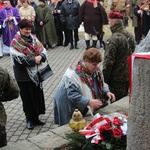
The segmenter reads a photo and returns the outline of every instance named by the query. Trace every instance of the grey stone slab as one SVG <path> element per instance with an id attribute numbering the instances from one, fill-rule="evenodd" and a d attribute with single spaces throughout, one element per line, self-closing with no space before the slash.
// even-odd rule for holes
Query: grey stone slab
<path id="1" fill-rule="evenodd" d="M 98 114 L 103 115 L 115 112 L 122 113 L 122 114 L 127 113 L 129 106 L 129 99 L 128 101 L 129 97 L 127 96 L 123 98 L 118 101 L 115 102 L 103 108 L 99 109 L 96 113 L 100 113 Z"/>
<path id="2" fill-rule="evenodd" d="M 61 146 L 69 142 L 68 141 L 68 140 L 65 139 L 60 136 L 57 135 L 49 131 L 50 132 L 46 132 L 37 136 L 27 139 L 32 143 L 35 144 L 35 145 L 43 150 L 53 150 L 53 149 Z M 61 133 L 60 134 L 61 136 Z"/>
<path id="3" fill-rule="evenodd" d="M 7 146 L 0 148 L 0 150 L 42 150 L 42 149 L 33 144 L 26 140 L 22 140 L 24 141 L 19 141 L 15 143 L 11 144 L 8 144 Z"/>
<path id="4" fill-rule="evenodd" d="M 111 106 L 106 107 L 108 108 L 104 108 L 98 111 L 97 112 L 101 115 L 103 115 L 115 112 L 124 113 L 125 113 L 129 110 L 125 109 L 121 108 L 123 107 L 120 107 L 113 105 Z"/>
<path id="5" fill-rule="evenodd" d="M 150 60 L 148 59 L 135 59 L 134 63 L 133 64 L 133 75 L 132 86 L 131 103 L 129 111 L 128 123 L 127 140 L 127 150 L 150 150 L 150 67 L 149 69 L 150 64 Z M 143 51 L 149 47 L 150 48 L 149 40 L 150 36 L 150 32 L 149 31 L 147 42 L 145 45 L 145 49 L 143 49 Z"/>
<path id="6" fill-rule="evenodd" d="M 62 137 L 65 138 L 65 133 L 71 133 L 72 131 L 72 130 L 69 126 L 68 124 L 51 130 L 50 131 L 57 135 Z"/>
<path id="7" fill-rule="evenodd" d="M 120 107 L 124 109 L 129 109 L 129 96 L 127 96 L 121 99 L 122 100 L 117 101 L 110 105 L 114 105 Z"/>

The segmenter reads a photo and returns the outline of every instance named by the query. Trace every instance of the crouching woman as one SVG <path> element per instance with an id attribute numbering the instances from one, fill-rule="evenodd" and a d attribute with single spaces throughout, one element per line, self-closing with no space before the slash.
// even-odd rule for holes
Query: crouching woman
<path id="1" fill-rule="evenodd" d="M 60 125 L 64 125 L 68 123 L 72 116 L 72 114 L 76 108 L 80 110 L 83 116 L 87 113 L 89 109 L 93 111 L 103 106 L 103 101 L 104 97 L 110 99 L 115 102 L 115 98 L 114 94 L 109 91 L 108 87 L 104 87 L 104 81 L 102 73 L 99 68 L 98 65 L 102 60 L 102 58 L 101 54 L 98 49 L 94 48 L 90 48 L 84 53 L 82 61 L 81 59 L 76 66 L 72 66 L 67 69 L 63 77 L 57 90 L 56 91 L 54 99 L 54 123 Z"/>

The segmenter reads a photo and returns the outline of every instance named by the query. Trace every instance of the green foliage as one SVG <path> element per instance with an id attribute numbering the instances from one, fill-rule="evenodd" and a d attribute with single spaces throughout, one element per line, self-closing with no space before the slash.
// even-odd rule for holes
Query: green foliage
<path id="1" fill-rule="evenodd" d="M 66 134 L 66 138 L 70 141 L 67 147 L 67 150 L 126 150 L 126 136 L 122 136 L 121 138 L 113 138 L 103 141 L 101 141 L 97 144 L 92 144 L 91 142 L 92 138 L 86 139 L 84 135 L 83 135 L 78 132 L 72 132 L 74 133 Z"/>

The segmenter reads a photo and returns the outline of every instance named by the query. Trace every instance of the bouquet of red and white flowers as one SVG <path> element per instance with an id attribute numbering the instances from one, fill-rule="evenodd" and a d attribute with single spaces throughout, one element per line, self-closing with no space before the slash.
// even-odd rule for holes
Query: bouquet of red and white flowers
<path id="1" fill-rule="evenodd" d="M 115 116 L 113 117 L 108 115 L 106 116 L 101 116 L 98 114 L 96 114 L 95 119 L 84 128 L 84 129 L 79 131 L 79 133 L 75 133 L 71 135 L 70 139 L 73 139 L 69 142 L 73 144 L 71 145 L 69 149 L 73 150 L 74 149 L 93 150 L 126 150 L 126 141 L 127 125 L 127 121 L 126 117 L 119 116 Z"/>

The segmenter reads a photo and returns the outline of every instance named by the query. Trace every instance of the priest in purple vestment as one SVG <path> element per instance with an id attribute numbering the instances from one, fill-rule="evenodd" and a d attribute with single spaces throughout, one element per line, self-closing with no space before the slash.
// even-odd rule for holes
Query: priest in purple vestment
<path id="1" fill-rule="evenodd" d="M 9 0 L 4 0 L 4 5 L 3 9 L 0 10 L 0 22 L 2 26 L 2 38 L 3 50 L 3 54 L 9 54 L 10 52 L 9 47 L 10 49 L 10 44 L 11 42 L 18 30 L 18 23 L 20 20 L 20 16 L 17 9 L 14 7 L 12 7 Z"/>

